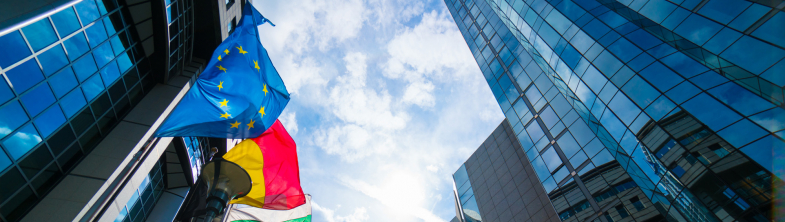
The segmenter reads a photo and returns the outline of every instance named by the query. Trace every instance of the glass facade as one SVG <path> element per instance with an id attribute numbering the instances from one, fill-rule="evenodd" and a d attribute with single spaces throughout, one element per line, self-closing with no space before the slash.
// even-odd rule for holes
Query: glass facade
<path id="1" fill-rule="evenodd" d="M 660 0 L 444 0 L 448 7 L 534 170 L 538 181 L 548 193 L 551 203 L 562 221 L 642 221 L 667 219 L 673 221 L 765 221 L 774 219 L 772 210 L 774 190 L 782 188 L 783 181 L 772 173 L 783 167 L 778 161 L 785 146 L 785 112 L 783 108 L 783 87 L 785 83 L 785 46 L 782 41 L 785 12 L 775 8 L 782 1 L 698 0 L 673 1 Z"/>
<path id="2" fill-rule="evenodd" d="M 169 33 L 169 64 L 169 77 L 171 78 L 180 75 L 186 65 L 191 62 L 190 59 L 193 53 L 193 20 L 193 5 L 192 0 L 166 0 L 167 5 L 166 9 L 167 13 Z"/>
<path id="3" fill-rule="evenodd" d="M 114 221 L 118 222 L 145 221 L 152 211 L 154 206 L 164 190 L 164 179 L 161 165 L 166 164 L 165 158 L 161 158 L 158 162 L 156 162 L 152 169 L 132 195 L 129 201 L 123 206 L 118 216 Z"/>
<path id="4" fill-rule="evenodd" d="M 113 1 L 84 0 L 21 28 L 0 36 L 0 92 L 0 168 L 0 179 L 3 183 L 0 193 L 0 221 L 16 221 L 39 200 L 86 154 L 130 111 L 155 84 L 150 74 L 150 65 L 140 44 L 145 39 L 139 39 L 127 9 Z"/>

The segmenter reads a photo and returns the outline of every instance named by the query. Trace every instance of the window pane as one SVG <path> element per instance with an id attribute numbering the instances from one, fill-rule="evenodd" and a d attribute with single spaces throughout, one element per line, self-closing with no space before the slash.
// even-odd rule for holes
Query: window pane
<path id="1" fill-rule="evenodd" d="M 32 47 L 34 51 L 38 51 L 54 42 L 58 39 L 50 22 L 48 18 L 45 18 L 29 25 L 23 28 L 22 27 L 22 31 Z"/>
<path id="2" fill-rule="evenodd" d="M 51 16 L 52 21 L 53 21 L 59 35 L 62 38 L 72 33 L 77 30 L 81 27 L 77 19 L 73 8 L 69 7 Z"/>
<path id="3" fill-rule="evenodd" d="M 536 158 L 532 161 L 532 165 L 534 168 L 536 173 L 540 179 L 540 181 L 542 181 L 550 176 L 550 172 L 541 158 Z"/>
<path id="4" fill-rule="evenodd" d="M 773 136 L 768 136 L 751 144 L 745 147 L 741 148 L 741 151 L 757 162 L 759 164 L 770 171 L 770 172 L 774 172 L 773 160 L 780 154 L 781 150 L 785 149 L 785 142 L 782 141 Z"/>
<path id="5" fill-rule="evenodd" d="M 114 58 L 114 54 L 111 47 L 111 44 L 107 43 L 96 48 L 93 52 L 93 54 L 98 65 L 98 67 L 103 67 L 103 66 Z"/>
<path id="6" fill-rule="evenodd" d="M 23 124 L 29 119 L 25 113 L 21 106 L 18 102 L 15 101 L 0 109 L 0 138 L 4 137 Z"/>
<path id="7" fill-rule="evenodd" d="M 721 137 L 736 147 L 741 147 L 752 141 L 761 137 L 767 134 L 767 132 L 758 126 L 749 121 L 743 118 L 742 120 L 734 124 L 723 130 L 718 132 Z"/>
<path id="8" fill-rule="evenodd" d="M 100 15 L 98 11 L 98 9 L 94 1 L 92 0 L 84 0 L 74 5 L 76 6 L 75 7 L 78 12 L 77 14 L 78 14 L 84 25 L 85 24 L 89 23 L 97 19 Z"/>
<path id="9" fill-rule="evenodd" d="M 677 27 L 674 31 L 683 37 L 690 40 L 698 45 L 703 45 L 707 41 L 723 27 L 721 25 L 716 23 L 696 14 L 693 14 L 685 20 L 682 24 Z"/>
<path id="10" fill-rule="evenodd" d="M 63 124 L 66 120 L 64 116 L 62 111 L 59 106 L 55 106 L 48 110 L 40 116 L 34 121 L 36 126 L 40 132 L 42 137 L 46 137 Z"/>
<path id="11" fill-rule="evenodd" d="M 79 33 L 81 34 L 77 34 L 63 42 L 69 57 L 72 61 L 76 60 L 80 56 L 87 52 L 90 48 L 84 35 L 85 34 Z"/>
<path id="12" fill-rule="evenodd" d="M 107 36 L 102 20 L 97 20 L 96 23 L 86 29 L 85 30 L 86 34 L 91 46 L 95 47 L 107 39 Z"/>
<path id="13" fill-rule="evenodd" d="M 637 104 L 642 107 L 646 107 L 658 97 L 660 93 L 650 85 L 637 76 L 634 77 L 622 87 L 623 91 Z"/>
<path id="14" fill-rule="evenodd" d="M 21 97 L 22 102 L 28 112 L 31 116 L 35 116 L 39 113 L 45 109 L 50 105 L 55 102 L 55 98 L 48 84 L 41 84 L 36 88 L 32 90 L 28 93 Z"/>
<path id="15" fill-rule="evenodd" d="M 738 30 L 744 31 L 751 25 L 758 20 L 764 15 L 771 10 L 771 8 L 758 4 L 753 4 L 739 16 L 728 25 Z"/>
<path id="16" fill-rule="evenodd" d="M 656 87 L 662 91 L 666 91 L 679 83 L 684 80 L 684 79 L 660 63 L 656 62 L 640 72 L 641 76 L 642 76 Z"/>
<path id="17" fill-rule="evenodd" d="M 780 49 L 747 36 L 741 36 L 743 37 L 727 49 L 721 54 L 722 57 L 727 59 L 731 62 L 744 68 L 755 74 L 759 74 L 765 70 L 785 56 L 785 50 Z M 757 56 L 748 56 L 752 54 Z"/>
<path id="18" fill-rule="evenodd" d="M 6 75 L 11 82 L 15 91 L 18 93 L 22 93 L 45 78 L 44 77 L 35 59 L 30 59 L 22 64 L 6 72 Z"/>
<path id="19" fill-rule="evenodd" d="M 785 29 L 782 28 L 785 26 L 785 14 L 781 11 L 771 18 L 765 23 L 758 28 L 752 34 L 765 40 L 781 46 L 785 47 Z"/>
<path id="20" fill-rule="evenodd" d="M 14 160 L 18 160 L 22 156 L 25 154 L 42 141 L 40 136 L 32 124 L 29 124 L 11 136 L 3 142 L 3 146 L 8 150 Z"/>
<path id="21" fill-rule="evenodd" d="M 0 78 L 0 106 L 2 106 L 5 102 L 14 97 L 15 97 L 11 90 L 9 85 L 6 82 L 4 78 Z"/>
<path id="22" fill-rule="evenodd" d="M 557 141 L 558 144 L 562 151 L 567 157 L 571 157 L 580 150 L 581 147 L 579 146 L 573 138 L 571 134 L 568 132 L 561 136 Z"/>
<path id="23" fill-rule="evenodd" d="M 544 161 L 546 165 L 550 170 L 550 172 L 552 172 L 556 170 L 562 163 L 562 162 L 558 155 L 553 147 L 551 147 L 542 154 L 543 161 Z"/>
<path id="24" fill-rule="evenodd" d="M 57 98 L 60 98 L 70 91 L 72 89 L 78 85 L 78 83 L 73 72 L 71 68 L 67 68 L 62 71 L 49 79 L 49 82 Z"/>
<path id="25" fill-rule="evenodd" d="M 32 54 L 31 53 L 29 48 L 22 37 L 18 30 L 5 35 L 0 38 L 0 51 L 5 52 L 16 52 L 14 53 L 0 53 L 0 67 L 4 68 Z"/>
<path id="26" fill-rule="evenodd" d="M 123 52 L 126 48 L 125 47 L 122 43 L 119 37 L 120 35 L 124 35 L 124 33 L 121 33 L 111 39 L 110 41 L 113 49 L 114 49 L 115 55 L 118 55 Z"/>
<path id="27" fill-rule="evenodd" d="M 713 130 L 717 131 L 741 118 L 742 117 L 706 94 L 703 93 L 699 95 L 683 104 L 682 107 L 707 125 Z"/>
<path id="28" fill-rule="evenodd" d="M 774 109 L 749 117 L 752 120 L 772 132 L 776 132 L 780 130 L 785 129 L 785 111 L 781 108 L 774 108 Z"/>
<path id="29" fill-rule="evenodd" d="M 84 81 L 98 71 L 98 69 L 96 66 L 95 61 L 92 56 L 86 56 L 81 59 L 73 64 L 72 66 L 76 75 L 77 75 L 78 79 L 83 82 Z"/>
<path id="30" fill-rule="evenodd" d="M 732 82 L 727 83 L 709 90 L 709 92 L 719 100 L 739 111 L 744 115 L 751 115 L 770 108 L 774 107 L 774 105 Z"/>
<path id="31" fill-rule="evenodd" d="M 661 60 L 664 64 L 671 68 L 683 76 L 689 78 L 704 72 L 708 70 L 708 68 L 692 59 L 680 52 L 675 53 L 666 57 Z"/>
<path id="32" fill-rule="evenodd" d="M 637 117 L 641 110 L 631 101 L 627 97 L 622 94 L 617 94 L 613 99 L 608 105 L 609 108 L 614 111 L 617 116 L 626 124 L 624 125 L 630 125 L 635 118 Z"/>
<path id="33" fill-rule="evenodd" d="M 69 62 L 62 47 L 58 45 L 44 52 L 38 56 L 39 60 L 43 67 L 44 71 L 48 76 L 54 73 L 69 63 Z"/>
<path id="34" fill-rule="evenodd" d="M 118 64 L 120 72 L 123 73 L 129 69 L 133 64 L 133 63 L 129 57 L 128 53 L 132 52 L 131 51 L 127 51 L 129 52 L 123 53 L 117 57 L 117 60 L 116 60 Z"/>
<path id="35" fill-rule="evenodd" d="M 82 108 L 86 105 L 86 102 L 83 94 L 81 90 L 75 90 L 60 100 L 60 104 L 64 112 L 68 118 L 72 117 L 75 114 Z"/>
<path id="36" fill-rule="evenodd" d="M 741 0 L 711 0 L 700 9 L 699 12 L 704 15 L 721 23 L 726 24 L 732 20 L 748 7 L 751 3 L 747 1 Z"/>
<path id="37" fill-rule="evenodd" d="M 100 75 L 95 75 L 82 84 L 82 88 L 86 97 L 88 101 L 92 100 L 94 98 L 103 91 L 104 87 L 103 83 L 101 81 Z"/>
<path id="38" fill-rule="evenodd" d="M 101 76 L 103 80 L 104 86 L 108 87 L 116 80 L 120 77 L 120 73 L 116 64 L 113 60 L 105 67 L 101 70 Z"/>

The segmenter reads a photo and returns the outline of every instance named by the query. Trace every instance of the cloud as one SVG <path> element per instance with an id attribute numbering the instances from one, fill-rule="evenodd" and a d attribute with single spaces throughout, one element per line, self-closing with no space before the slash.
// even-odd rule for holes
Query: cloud
<path id="1" fill-rule="evenodd" d="M 313 209 L 321 213 L 324 219 L 329 222 L 357 222 L 366 221 L 370 218 L 368 217 L 366 208 L 362 207 L 356 208 L 352 214 L 345 216 L 335 216 L 335 210 L 330 209 L 325 207 L 322 207 L 315 202 L 311 202 Z"/>
<path id="2" fill-rule="evenodd" d="M 413 28 L 407 28 L 393 38 L 386 47 L 387 51 L 391 57 L 384 65 L 383 74 L 390 78 L 402 78 L 412 82 L 425 77 L 429 77 L 444 80 L 453 80 L 464 78 L 468 75 L 476 73 L 470 71 L 476 69 L 476 63 L 468 49 L 465 42 L 455 24 L 446 12 L 442 13 L 431 11 L 423 15 L 421 22 Z"/>
<path id="3" fill-rule="evenodd" d="M 341 179 L 342 184 L 360 192 L 379 201 L 384 205 L 394 211 L 399 212 L 407 212 L 416 217 L 425 221 L 444 221 L 430 211 L 418 206 L 417 202 L 421 202 L 425 200 L 427 196 L 426 192 L 423 187 L 416 186 L 419 178 L 416 177 L 414 173 L 410 172 L 397 171 L 386 177 L 382 182 L 382 187 L 369 184 L 364 181 L 357 180 L 346 177 Z"/>
<path id="4" fill-rule="evenodd" d="M 278 119 L 279 119 L 286 129 L 291 135 L 297 134 L 299 130 L 296 118 L 296 114 L 295 112 L 291 112 L 283 111 L 285 112 L 281 114 Z"/>
<path id="5" fill-rule="evenodd" d="M 430 82 L 422 81 L 418 81 L 412 83 L 407 86 L 403 96 L 402 102 L 406 104 L 412 104 L 417 105 L 424 108 L 427 107 L 433 107 L 435 104 L 435 99 L 432 93 L 435 86 Z"/>

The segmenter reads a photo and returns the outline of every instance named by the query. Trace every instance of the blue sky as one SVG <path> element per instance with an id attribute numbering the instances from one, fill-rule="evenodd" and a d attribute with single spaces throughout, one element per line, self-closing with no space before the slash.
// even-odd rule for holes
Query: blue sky
<path id="1" fill-rule="evenodd" d="M 455 215 L 451 175 L 457 169 L 504 118 L 493 96 L 443 1 L 371 0 L 344 0 L 338 1 L 294 0 L 288 1 L 254 0 L 255 7 L 278 26 L 260 25 L 261 39 L 292 95 L 290 103 L 279 118 L 298 144 L 301 178 L 304 191 L 313 195 L 314 220 L 331 222 L 378 221 L 448 221 Z"/>

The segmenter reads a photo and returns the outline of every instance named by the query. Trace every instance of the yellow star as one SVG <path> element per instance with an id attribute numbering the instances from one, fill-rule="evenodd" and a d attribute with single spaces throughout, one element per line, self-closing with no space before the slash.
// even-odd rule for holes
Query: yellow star
<path id="1" fill-rule="evenodd" d="M 222 83 L 223 85 L 223 81 L 220 81 L 219 85 L 217 86 L 219 89 L 219 91 L 223 88 Z"/>
<path id="2" fill-rule="evenodd" d="M 242 46 L 240 46 L 235 48 L 239 49 L 239 53 L 243 54 L 243 55 L 247 53 L 248 52 L 244 50 L 243 51 Z"/>
<path id="3" fill-rule="evenodd" d="M 222 105 L 219 106 L 221 107 L 227 106 L 228 101 L 225 99 L 224 98 L 223 102 L 218 102 Z"/>
<path id="4" fill-rule="evenodd" d="M 260 71 L 260 68 L 258 64 L 258 61 L 254 60 L 255 66 L 255 68 L 258 70 L 256 71 Z"/>
<path id="5" fill-rule="evenodd" d="M 263 92 L 265 93 L 265 97 L 268 92 L 266 84 L 264 84 Z"/>
<path id="6" fill-rule="evenodd" d="M 251 119 L 249 124 L 246 124 L 249 128 L 250 129 L 254 127 L 253 124 L 256 122 Z"/>
<path id="7" fill-rule="evenodd" d="M 224 50 L 225 54 L 229 55 L 228 54 L 230 51 L 227 49 Z"/>
<path id="8" fill-rule="evenodd" d="M 265 114 L 264 107 L 265 106 L 261 107 L 260 111 L 259 112 L 261 115 L 262 118 Z"/>
<path id="9" fill-rule="evenodd" d="M 222 58 L 220 54 L 217 59 L 220 61 L 222 61 Z"/>
<path id="10" fill-rule="evenodd" d="M 231 125 L 230 129 L 231 128 L 239 128 L 239 124 L 240 124 L 237 120 L 235 123 L 230 123 Z"/>
<path id="11" fill-rule="evenodd" d="M 216 67 L 220 69 L 218 70 L 224 71 L 226 74 L 227 69 L 223 67 L 220 65 Z"/>
<path id="12" fill-rule="evenodd" d="M 221 117 L 219 118 L 225 118 L 227 119 L 232 116 L 226 112 L 225 114 L 221 114 Z"/>

